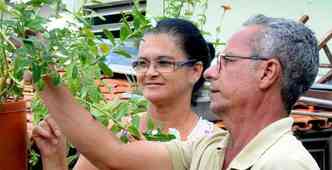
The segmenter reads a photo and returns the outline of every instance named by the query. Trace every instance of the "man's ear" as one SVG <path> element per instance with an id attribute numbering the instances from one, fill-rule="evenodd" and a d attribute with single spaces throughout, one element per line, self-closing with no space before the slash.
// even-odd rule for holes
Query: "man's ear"
<path id="1" fill-rule="evenodd" d="M 279 81 L 280 76 L 281 78 L 282 70 L 281 65 L 279 61 L 277 59 L 273 58 L 266 61 L 262 62 L 259 69 L 259 79 L 260 83 L 259 84 L 259 88 L 263 89 L 267 89 L 269 88 Z"/>

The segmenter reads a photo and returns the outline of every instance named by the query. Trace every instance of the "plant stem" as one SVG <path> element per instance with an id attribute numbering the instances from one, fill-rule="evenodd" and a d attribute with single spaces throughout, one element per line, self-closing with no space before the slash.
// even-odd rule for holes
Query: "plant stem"
<path id="1" fill-rule="evenodd" d="M 84 103 L 97 110 L 103 114 L 108 115 L 110 114 L 104 111 L 94 104 L 78 97 L 76 97 L 78 100 Z M 109 119 L 111 120 L 120 127 L 120 128 L 125 130 L 126 128 L 121 124 L 122 123 L 118 121 L 111 117 Z"/>
<path id="2" fill-rule="evenodd" d="M 165 7 L 166 3 L 165 1 L 167 0 L 163 0 L 163 16 L 165 16 L 165 11 L 166 5 Z"/>
<path id="3" fill-rule="evenodd" d="M 99 108 L 94 104 L 82 99 L 77 97 L 78 100 L 88 105 L 90 106 L 88 107 L 92 107 L 102 113 L 106 115 L 110 114 L 104 111 Z M 116 120 L 110 116 L 109 119 L 113 121 L 115 125 L 116 124 L 120 129 L 127 131 L 128 131 L 128 128 L 122 125 L 121 122 L 120 122 Z M 137 140 L 143 139 L 141 140 L 146 140 L 145 136 L 144 135 L 140 130 L 139 133 L 140 135 L 140 139 Z"/>
<path id="4" fill-rule="evenodd" d="M 180 16 L 182 9 L 184 5 L 184 1 L 186 0 L 182 0 L 181 3 L 181 5 L 180 6 L 177 14 L 176 17 L 177 18 Z"/>

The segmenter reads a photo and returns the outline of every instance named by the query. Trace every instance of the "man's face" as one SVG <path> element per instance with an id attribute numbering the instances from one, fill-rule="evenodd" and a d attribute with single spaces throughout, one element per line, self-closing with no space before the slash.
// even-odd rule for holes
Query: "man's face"
<path id="1" fill-rule="evenodd" d="M 212 66 L 205 71 L 204 76 L 211 84 L 210 92 L 211 102 L 210 107 L 214 113 L 220 114 L 221 113 L 225 114 L 231 110 L 238 112 L 246 106 L 255 95 L 257 91 L 257 83 L 255 77 L 255 62 L 251 58 L 252 51 L 250 47 L 251 40 L 254 33 L 258 31 L 259 27 L 252 27 L 246 27 L 240 31 L 234 34 L 229 40 L 225 49 L 221 54 L 217 64 Z"/>

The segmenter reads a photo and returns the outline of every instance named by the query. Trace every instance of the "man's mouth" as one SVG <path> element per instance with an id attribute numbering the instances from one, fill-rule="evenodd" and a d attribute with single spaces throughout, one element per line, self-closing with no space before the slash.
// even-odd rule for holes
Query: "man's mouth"
<path id="1" fill-rule="evenodd" d="M 215 89 L 210 89 L 211 94 L 212 93 L 216 93 L 221 92 L 219 90 Z"/>

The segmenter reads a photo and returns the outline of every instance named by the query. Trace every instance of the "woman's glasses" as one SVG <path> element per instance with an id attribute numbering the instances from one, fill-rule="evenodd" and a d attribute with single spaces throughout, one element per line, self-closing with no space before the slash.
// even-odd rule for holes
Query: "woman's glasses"
<path id="1" fill-rule="evenodd" d="M 138 59 L 132 63 L 132 66 L 137 73 L 144 73 L 150 68 L 151 64 L 152 64 L 155 70 L 161 73 L 167 73 L 172 72 L 179 68 L 187 66 L 191 67 L 192 66 L 198 61 L 196 60 L 179 61 L 163 60 L 156 60 L 152 62 L 148 60 L 140 59 Z"/>

